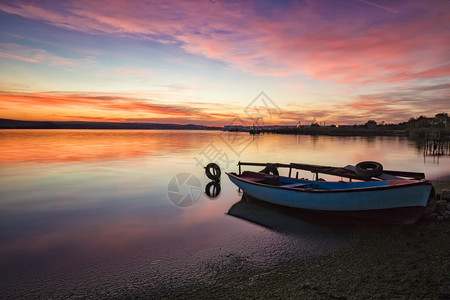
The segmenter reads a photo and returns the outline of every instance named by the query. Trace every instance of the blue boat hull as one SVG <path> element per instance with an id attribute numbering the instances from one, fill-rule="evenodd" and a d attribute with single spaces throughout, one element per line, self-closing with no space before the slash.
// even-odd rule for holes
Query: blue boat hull
<path id="1" fill-rule="evenodd" d="M 390 185 L 388 181 L 385 183 L 375 183 L 379 186 L 371 186 L 368 182 L 365 187 L 355 187 L 356 183 L 349 183 L 348 185 L 353 188 L 345 189 L 345 183 L 331 183 L 341 187 L 333 190 L 313 189 L 298 189 L 292 188 L 287 185 L 283 186 L 275 186 L 259 182 L 255 182 L 241 178 L 237 175 L 233 173 L 227 173 L 231 181 L 251 197 L 274 204 L 290 207 L 317 211 L 350 213 L 379 212 L 385 215 L 389 211 L 409 211 L 420 217 L 428 201 L 432 189 L 432 185 L 425 181 L 406 181 L 401 184 Z M 284 178 L 293 182 L 296 179 Z"/>

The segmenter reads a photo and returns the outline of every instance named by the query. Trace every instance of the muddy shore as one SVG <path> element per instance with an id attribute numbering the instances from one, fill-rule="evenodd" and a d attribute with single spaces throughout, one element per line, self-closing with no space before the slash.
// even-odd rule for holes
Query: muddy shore
<path id="1" fill-rule="evenodd" d="M 145 276 L 146 270 L 142 270 L 141 274 L 121 274 L 127 277 L 126 281 L 116 278 L 110 278 L 108 285 L 90 286 L 80 285 L 73 282 L 69 285 L 54 282 L 55 288 L 34 289 L 13 299 L 244 299 L 450 299 L 450 221 L 421 222 L 415 225 L 378 228 L 369 227 L 361 228 L 356 232 L 352 241 L 343 248 L 334 253 L 312 258 L 293 258 L 288 262 L 283 262 L 271 267 L 254 266 L 243 258 L 230 254 L 219 255 L 212 264 L 216 272 L 196 274 L 194 269 L 190 277 L 184 281 L 177 280 L 176 276 L 158 280 Z"/>
<path id="2" fill-rule="evenodd" d="M 231 265 L 225 272 L 216 274 L 206 281 L 179 286 L 154 287 L 148 290 L 144 287 L 118 291 L 117 298 L 170 298 L 249 299 L 273 298 L 287 299 L 415 299 L 450 299 L 450 221 L 422 220 L 416 224 L 407 226 L 361 226 L 355 231 L 353 240 L 342 249 L 334 253 L 310 259 L 294 259 L 270 268 L 257 268 L 237 262 Z M 450 188 L 450 176 L 436 180 L 436 192 Z"/>
<path id="3" fill-rule="evenodd" d="M 421 223 L 412 226 L 371 229 L 361 229 L 350 244 L 336 253 L 322 257 L 306 260 L 293 260 L 268 269 L 252 269 L 237 263 L 224 274 L 219 274 L 206 283 L 189 285 L 181 287 L 171 287 L 123 290 L 118 292 L 118 298 L 126 297 L 133 298 L 177 298 L 196 299 L 203 298 L 214 299 L 273 298 L 321 299 L 450 299 L 450 265 L 449 261 L 450 245 L 450 222 Z"/>

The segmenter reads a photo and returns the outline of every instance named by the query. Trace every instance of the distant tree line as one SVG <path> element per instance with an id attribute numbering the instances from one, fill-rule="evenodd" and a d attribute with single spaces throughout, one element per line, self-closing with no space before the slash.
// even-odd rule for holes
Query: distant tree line
<path id="1" fill-rule="evenodd" d="M 379 124 L 374 120 L 369 120 L 362 126 L 366 128 L 385 127 L 400 129 L 404 129 L 413 128 L 411 129 L 420 128 L 447 128 L 449 119 L 448 113 L 440 113 L 432 117 L 421 116 L 417 118 L 411 117 L 407 122 L 403 122 L 398 124 L 385 124 L 384 121 Z M 357 124 L 353 126 L 358 126 Z"/>
<path id="2" fill-rule="evenodd" d="M 314 119 L 310 126 L 305 126 L 287 127 L 271 129 L 261 129 L 261 132 L 285 134 L 301 134 L 324 135 L 351 136 L 364 136 L 393 135 L 397 136 L 399 135 L 413 137 L 413 138 L 422 137 L 434 131 L 439 131 L 442 137 L 450 137 L 450 130 L 448 113 L 440 113 L 432 117 L 421 116 L 416 118 L 411 118 L 406 122 L 395 124 L 387 124 L 383 121 L 378 123 L 374 120 L 369 120 L 364 124 L 356 125 L 338 125 L 322 126 Z"/>

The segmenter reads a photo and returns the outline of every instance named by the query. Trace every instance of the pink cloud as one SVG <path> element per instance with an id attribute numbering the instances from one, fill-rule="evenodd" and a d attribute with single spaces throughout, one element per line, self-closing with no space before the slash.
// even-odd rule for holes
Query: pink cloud
<path id="1" fill-rule="evenodd" d="M 9 59 L 17 60 L 19 61 L 33 63 L 37 63 L 38 61 L 39 60 L 23 57 L 7 53 L 4 53 L 0 52 L 0 57 L 3 57 Z"/>
<path id="2" fill-rule="evenodd" d="M 346 111 L 341 111 L 339 114 L 344 117 L 348 112 L 352 112 L 362 120 L 375 119 L 379 121 L 383 120 L 390 123 L 395 123 L 407 121 L 411 117 L 422 115 L 429 115 L 431 116 L 443 111 L 445 112 L 450 110 L 450 105 L 448 101 L 449 91 L 450 86 L 447 82 L 443 84 L 427 85 L 393 89 L 382 92 L 370 94 L 354 96 L 352 100 L 335 106 L 336 109 L 342 109 L 343 106 Z"/>
<path id="3" fill-rule="evenodd" d="M 56 66 L 69 69 L 74 67 L 93 66 L 95 63 L 92 57 L 71 58 L 59 56 L 49 52 L 43 49 L 33 48 L 27 46 L 11 43 L 0 43 L 0 56 L 10 59 L 17 60 L 25 62 L 34 63 L 40 63 L 53 66 Z"/>
<path id="4" fill-rule="evenodd" d="M 124 67 L 122 68 L 118 68 L 113 70 L 114 73 L 124 74 L 133 75 L 147 75 L 151 73 L 152 73 L 152 71 L 148 69 L 144 69 L 129 67 Z"/>
<path id="5" fill-rule="evenodd" d="M 388 82 L 394 79 L 408 80 L 421 78 L 421 75 L 431 76 L 430 69 L 442 67 L 449 59 L 448 27 L 450 16 L 444 12 L 450 9 L 450 3 L 443 1 L 425 3 L 418 1 L 398 2 L 389 7 L 370 1 L 355 2 L 344 15 L 326 10 L 334 3 L 318 2 L 293 3 L 289 6 L 273 9 L 265 15 L 256 9 L 262 3 L 254 2 L 241 3 L 200 1 L 152 2 L 139 2 L 115 1 L 100 7 L 96 1 L 85 0 L 57 5 L 46 5 L 40 2 L 2 3 L 0 9 L 9 13 L 47 22 L 53 25 L 94 34 L 105 34 L 136 37 L 166 43 L 177 43 L 188 52 L 226 62 L 244 71 L 262 75 L 274 75 L 305 74 L 315 79 L 328 79 L 344 83 Z M 449 76 L 445 73 L 433 76 Z"/>
<path id="6" fill-rule="evenodd" d="M 365 3 L 384 10 L 392 13 L 399 13 L 396 10 L 385 6 L 383 6 L 374 2 L 365 0 L 357 0 L 360 2 Z"/>
<path id="7" fill-rule="evenodd" d="M 112 1 L 105 5 L 99 5 L 97 0 L 82 0 L 57 4 L 26 1 L 1 1 L 0 10 L 60 27 L 90 34 L 100 34 L 150 40 L 182 48 L 187 52 L 226 63 L 240 70 L 259 75 L 280 76 L 301 75 L 310 79 L 355 86 L 370 85 L 384 91 L 363 95 L 353 95 L 343 108 L 323 108 L 321 117 L 331 120 L 342 120 L 341 115 L 355 120 L 355 114 L 362 122 L 368 117 L 380 116 L 383 111 L 394 121 L 417 112 L 422 108 L 445 110 L 448 106 L 448 88 L 438 92 L 415 89 L 395 93 L 386 88 L 393 87 L 430 86 L 436 82 L 447 82 L 450 75 L 450 41 L 448 37 L 450 18 L 450 2 L 434 0 L 427 2 L 419 1 L 398 1 L 383 5 L 376 1 L 349 1 L 337 6 L 334 2 L 320 1 L 293 2 L 286 6 L 279 3 L 270 9 L 261 8 L 263 2 L 197 1 Z M 99 104 L 102 110 L 113 110 L 154 112 L 192 120 L 200 120 L 211 107 L 196 106 L 190 109 L 179 106 L 152 105 L 131 96 L 130 105 L 122 98 Z M 76 64 L 80 65 L 79 61 L 57 56 L 40 49 L 29 49 L 10 45 L 2 50 L 3 56 L 11 59 L 69 67 Z M 64 101 L 46 98 L 51 103 L 77 103 L 81 105 L 92 105 L 95 101 L 88 97 L 64 97 Z M 288 121 L 318 115 L 317 108 L 300 114 L 295 111 L 287 111 Z M 145 70 L 122 68 L 113 71 L 130 75 L 144 74 Z M 213 118 L 232 118 L 233 113 L 224 113 Z M 348 114 L 347 109 L 352 109 L 353 116 Z M 137 118 L 147 119 L 146 115 Z"/>

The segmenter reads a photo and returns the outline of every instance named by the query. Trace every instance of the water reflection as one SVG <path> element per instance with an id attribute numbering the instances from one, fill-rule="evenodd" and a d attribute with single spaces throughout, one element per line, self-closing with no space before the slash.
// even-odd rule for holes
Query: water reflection
<path id="1" fill-rule="evenodd" d="M 164 279 L 171 278 L 182 267 L 189 268 L 209 257 L 214 265 L 216 257 L 225 259 L 230 254 L 244 258 L 247 263 L 263 263 L 320 253 L 325 249 L 332 251 L 349 240 L 343 234 L 354 227 L 325 223 L 320 218 L 313 220 L 307 215 L 292 215 L 286 211 L 256 207 L 250 202 L 239 201 L 241 196 L 227 179 L 219 183 L 206 180 L 203 168 L 198 167 L 194 158 L 211 143 L 235 161 L 288 162 L 342 166 L 366 160 L 378 160 L 388 169 L 423 172 L 430 178 L 447 173 L 450 168 L 449 156 L 441 157 L 439 165 L 422 163 L 422 154 L 415 151 L 414 145 L 402 138 L 390 137 L 379 137 L 369 140 L 358 137 L 322 137 L 275 135 L 258 135 L 247 143 L 248 133 L 226 133 L 231 137 L 224 142 L 216 132 L 201 131 L 117 130 L 0 130 L 0 142 L 2 153 L 0 161 L 0 279 L 4 282 L 13 282 L 8 291 L 32 290 L 31 283 L 35 282 L 34 290 L 43 291 L 42 298 L 49 298 L 45 292 L 51 282 L 61 282 L 60 286 L 71 283 L 88 286 L 95 279 L 104 278 L 104 286 L 111 286 L 118 277 L 127 282 L 130 274 L 142 277 L 148 273 L 153 285 L 165 273 Z M 168 197 L 168 184 L 179 173 L 188 173 L 200 179 L 202 196 L 192 206 L 182 209 L 173 205 Z M 230 148 L 229 141 L 245 140 L 245 148 Z M 253 222 L 243 222 L 224 214 L 227 212 Z M 222 171 L 237 171 L 235 164 L 231 164 Z M 61 280 L 61 275 L 74 277 L 79 281 Z M 311 179 L 310 172 L 298 176 Z M 317 241 L 324 239 L 329 247 Z M 16 298 L 28 298 L 20 294 Z M 186 270 L 187 277 L 192 270 Z"/>
<path id="2" fill-rule="evenodd" d="M 293 235 L 299 237 L 306 237 L 321 240 L 324 238 L 335 240 L 338 234 L 349 233 L 353 229 L 365 224 L 358 220 L 335 216 L 330 216 L 318 213 L 273 205 L 251 197 L 244 193 L 240 201 L 231 206 L 227 214 L 284 234 Z"/>
<path id="3" fill-rule="evenodd" d="M 450 141 L 446 140 L 434 139 L 427 139 L 429 140 L 425 140 L 425 142 L 423 145 L 423 150 L 424 156 L 437 156 L 450 155 Z"/>
<path id="4" fill-rule="evenodd" d="M 220 181 L 211 181 L 206 185 L 205 189 L 205 193 L 209 198 L 213 199 L 219 196 L 221 189 Z"/>
<path id="5" fill-rule="evenodd" d="M 0 159 L 0 164 L 32 162 L 38 163 L 73 162 L 80 162 L 127 158 L 139 158 L 149 156 L 158 156 L 179 153 L 185 151 L 190 152 L 198 147 L 199 143 L 205 141 L 204 132 L 193 131 L 183 132 L 167 130 L 163 131 L 125 130 L 0 130 L 0 138 L 2 145 L 2 155 Z"/>

